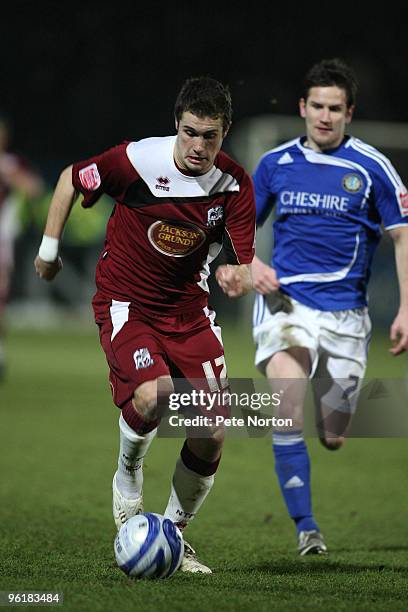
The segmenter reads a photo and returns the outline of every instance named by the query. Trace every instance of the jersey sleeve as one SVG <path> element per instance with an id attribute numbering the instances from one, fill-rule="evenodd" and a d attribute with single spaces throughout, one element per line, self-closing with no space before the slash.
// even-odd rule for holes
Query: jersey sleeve
<path id="1" fill-rule="evenodd" d="M 396 171 L 390 162 L 384 157 L 378 165 L 375 173 L 373 177 L 374 197 L 374 203 L 383 223 L 385 229 L 391 229 L 396 226 L 403 225 L 408 225 L 408 192 L 404 184 Z"/>
<path id="2" fill-rule="evenodd" d="M 241 264 L 247 264 L 251 263 L 255 252 L 255 238 L 256 210 L 253 186 L 251 178 L 245 172 L 240 185 L 240 189 L 238 193 L 232 195 L 226 206 L 226 214 L 225 231 L 229 248 L 226 252 L 232 252 L 235 256 L 234 263 Z M 233 260 L 229 255 L 228 259 Z"/>
<path id="3" fill-rule="evenodd" d="M 270 165 L 268 162 L 268 158 L 264 156 L 260 161 L 253 176 L 256 202 L 256 219 L 257 225 L 262 225 L 268 216 L 274 204 L 274 197 L 271 188 Z"/>
<path id="4" fill-rule="evenodd" d="M 128 188 L 139 176 L 129 159 L 127 155 L 128 142 L 123 144 L 113 147 L 102 153 L 86 160 L 74 163 L 72 171 L 72 182 L 75 189 L 83 194 L 82 206 L 86 208 L 93 206 L 101 196 L 102 194 L 106 194 L 119 201 L 123 199 Z"/>

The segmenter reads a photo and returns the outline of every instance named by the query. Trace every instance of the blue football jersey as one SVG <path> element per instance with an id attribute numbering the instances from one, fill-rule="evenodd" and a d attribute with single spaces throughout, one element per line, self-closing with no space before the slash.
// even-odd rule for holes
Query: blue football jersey
<path id="1" fill-rule="evenodd" d="M 275 206 L 273 259 L 270 264 L 275 268 L 280 282 L 281 290 L 300 302 L 317 309 L 330 311 L 357 308 L 367 305 L 367 287 L 373 255 L 384 228 L 389 229 L 402 225 L 408 226 L 408 193 L 396 171 L 388 159 L 376 149 L 353 137 L 346 137 L 338 148 L 320 154 L 303 145 L 305 138 L 299 138 L 284 144 L 266 153 L 261 159 L 254 175 L 258 224 L 262 224 Z"/>

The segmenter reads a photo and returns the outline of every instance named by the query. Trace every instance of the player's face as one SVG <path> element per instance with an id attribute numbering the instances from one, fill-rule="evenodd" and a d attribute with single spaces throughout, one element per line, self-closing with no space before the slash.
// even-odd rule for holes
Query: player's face
<path id="1" fill-rule="evenodd" d="M 213 118 L 207 117 L 201 118 L 185 110 L 179 122 L 176 121 L 177 136 L 174 153 L 175 160 L 179 168 L 193 174 L 200 175 L 205 173 L 210 170 L 213 165 L 216 156 L 220 150 L 225 134 L 223 128 L 222 118 Z"/>
<path id="2" fill-rule="evenodd" d="M 306 125 L 307 144 L 313 149 L 317 151 L 322 151 L 334 148 L 340 145 L 344 137 L 346 126 L 351 122 L 354 106 L 347 107 L 345 90 L 335 86 L 327 87 L 314 87 L 310 88 L 307 99 L 302 98 L 300 101 L 300 116 L 305 119 Z"/>

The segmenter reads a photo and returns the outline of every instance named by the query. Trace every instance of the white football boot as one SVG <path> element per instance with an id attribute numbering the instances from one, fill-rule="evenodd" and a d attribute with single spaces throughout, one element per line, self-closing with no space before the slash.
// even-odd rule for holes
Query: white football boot
<path id="1" fill-rule="evenodd" d="M 300 556 L 303 556 L 313 554 L 327 554 L 328 551 L 326 546 L 322 535 L 319 531 L 315 530 L 309 531 L 300 531 L 298 539 L 298 552 Z"/>
<path id="2" fill-rule="evenodd" d="M 180 571 L 184 572 L 195 573 L 201 573 L 210 574 L 213 572 L 210 568 L 198 561 L 195 550 L 184 539 L 184 556 L 180 567 Z"/>
<path id="3" fill-rule="evenodd" d="M 116 483 L 116 477 L 117 473 L 115 473 L 112 484 L 113 498 L 113 517 L 118 531 L 128 519 L 143 512 L 143 496 L 133 499 L 128 499 L 123 496 L 118 489 Z"/>

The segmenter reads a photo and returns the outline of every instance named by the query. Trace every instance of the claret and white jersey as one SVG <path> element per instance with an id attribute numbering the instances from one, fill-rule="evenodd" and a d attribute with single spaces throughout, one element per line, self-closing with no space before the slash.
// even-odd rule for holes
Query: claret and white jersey
<path id="1" fill-rule="evenodd" d="M 383 225 L 387 230 L 401 225 L 408 226 L 408 193 L 400 178 L 388 159 L 374 148 L 353 137 L 346 137 L 338 148 L 322 153 L 316 152 L 304 145 L 305 138 L 296 139 L 267 152 L 261 159 L 254 176 L 258 224 L 262 224 L 274 205 L 276 210 L 274 225 L 274 247 L 271 265 L 275 268 L 283 291 L 299 302 L 316 309 L 330 311 L 359 308 L 367 305 L 366 293 L 373 255 L 381 235 Z"/>
<path id="2" fill-rule="evenodd" d="M 158 138 L 150 138 L 136 142 L 124 143 L 88 160 L 74 164 L 72 178 L 74 187 L 84 195 L 83 207 L 92 206 L 104 192 L 115 199 L 116 204 L 108 224 L 105 245 L 98 262 L 96 280 L 99 291 L 115 300 L 132 302 L 143 314 L 156 315 L 188 312 L 207 305 L 209 264 L 219 253 L 223 243 L 227 242 L 233 254 L 234 263 L 249 264 L 253 259 L 255 224 L 255 205 L 251 177 L 223 151 L 219 153 L 212 168 L 203 176 L 188 176 L 178 169 L 173 158 L 176 136 Z"/>

